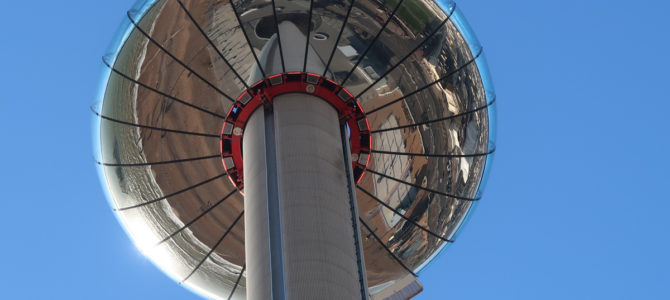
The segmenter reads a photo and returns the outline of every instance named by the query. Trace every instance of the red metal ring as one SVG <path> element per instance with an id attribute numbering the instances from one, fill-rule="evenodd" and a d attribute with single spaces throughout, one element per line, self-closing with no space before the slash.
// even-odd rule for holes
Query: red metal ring
<path id="1" fill-rule="evenodd" d="M 265 104 L 271 105 L 274 97 L 288 93 L 307 93 L 322 98 L 333 106 L 338 112 L 339 119 L 348 125 L 350 135 L 352 168 L 355 182 L 360 182 L 370 161 L 370 151 L 372 142 L 369 123 L 365 113 L 351 93 L 331 80 L 316 74 L 297 72 L 290 72 L 271 76 L 254 84 L 239 96 L 229 111 L 221 131 L 220 146 L 223 164 L 231 181 L 241 192 L 244 187 L 243 174 L 242 140 L 246 124 L 254 111 Z"/>

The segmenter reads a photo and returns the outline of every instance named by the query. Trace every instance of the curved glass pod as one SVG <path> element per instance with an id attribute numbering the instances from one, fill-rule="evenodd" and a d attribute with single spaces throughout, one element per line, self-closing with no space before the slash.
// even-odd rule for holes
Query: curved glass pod
<path id="1" fill-rule="evenodd" d="M 169 276 L 200 294 L 213 298 L 245 299 L 244 279 L 242 275 L 244 262 L 243 199 L 226 181 L 220 159 L 217 129 L 209 131 L 211 124 L 219 128 L 232 100 L 227 104 L 225 94 L 237 95 L 245 87 L 239 81 L 232 85 L 221 82 L 236 82 L 228 76 L 230 69 L 221 58 L 211 59 L 218 52 L 211 50 L 207 39 L 194 43 L 190 39 L 200 31 L 188 17 L 177 1 L 139 1 L 129 11 L 103 60 L 105 67 L 98 104 L 92 108 L 96 114 L 94 125 L 94 147 L 102 180 L 118 218 L 139 249 Z M 177 27 L 163 27 L 157 24 L 161 20 L 168 21 Z M 245 62 L 235 61 L 235 66 Z"/>
<path id="2" fill-rule="evenodd" d="M 495 143 L 497 134 L 496 130 L 497 124 L 497 99 L 495 90 L 482 47 L 474 32 L 467 21 L 460 9 L 456 9 L 452 17 L 456 27 L 457 27 L 466 41 L 470 49 L 471 53 L 479 52 L 481 53 L 474 61 L 478 70 L 482 86 L 485 96 L 486 105 L 480 107 L 486 111 L 488 122 L 488 152 L 485 157 L 484 168 L 477 188 L 476 197 L 481 199 L 490 173 L 495 153 L 496 146 Z M 458 227 L 451 237 L 454 241 L 462 231 L 464 227 L 471 218 L 476 207 L 479 203 L 474 201 L 468 211 L 462 219 Z M 445 251 L 450 244 L 446 243 L 420 266 L 416 269 L 419 272 L 424 269 L 440 255 Z M 447 1 L 437 1 L 444 8 Z"/>
<path id="3" fill-rule="evenodd" d="M 495 95 L 482 48 L 453 1 L 390 0 L 386 1 L 258 0 L 212 1 L 199 0 L 139 1 L 130 11 L 103 61 L 105 66 L 93 129 L 100 175 L 117 216 L 139 248 L 167 274 L 205 296 L 216 298 L 245 298 L 243 197 L 229 181 L 220 157 L 220 133 L 225 117 L 233 102 L 255 81 L 283 72 L 305 71 L 325 76 L 353 92 L 366 114 L 371 130 L 370 164 L 356 190 L 361 222 L 361 230 L 368 283 L 372 291 L 378 291 L 398 279 L 421 270 L 455 239 L 482 195 L 495 146 Z"/>

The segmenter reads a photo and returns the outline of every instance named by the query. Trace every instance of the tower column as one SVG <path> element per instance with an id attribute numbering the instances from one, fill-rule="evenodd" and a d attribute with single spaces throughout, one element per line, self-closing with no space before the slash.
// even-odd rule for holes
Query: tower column
<path id="1" fill-rule="evenodd" d="M 245 194 L 245 229 L 248 299 L 365 299 L 366 290 L 365 281 L 361 280 L 360 255 L 357 251 L 358 232 L 354 230 L 357 217 L 351 206 L 349 162 L 345 155 L 341 129 L 337 111 L 324 100 L 308 94 L 292 93 L 276 97 L 271 108 L 259 108 L 249 119 L 244 135 L 243 147 Z"/>

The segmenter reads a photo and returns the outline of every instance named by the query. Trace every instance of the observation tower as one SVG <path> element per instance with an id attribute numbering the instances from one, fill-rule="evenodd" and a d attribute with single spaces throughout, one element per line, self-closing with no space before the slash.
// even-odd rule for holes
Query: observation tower
<path id="1" fill-rule="evenodd" d="M 103 61 L 106 67 L 97 104 L 93 106 L 95 147 L 100 176 L 116 215 L 139 249 L 169 276 L 205 297 L 220 299 L 409 299 L 423 290 L 416 275 L 454 240 L 481 197 L 494 150 L 495 97 L 482 48 L 455 3 L 448 1 L 410 0 L 240 0 L 157 0 L 139 2 L 131 9 Z"/>

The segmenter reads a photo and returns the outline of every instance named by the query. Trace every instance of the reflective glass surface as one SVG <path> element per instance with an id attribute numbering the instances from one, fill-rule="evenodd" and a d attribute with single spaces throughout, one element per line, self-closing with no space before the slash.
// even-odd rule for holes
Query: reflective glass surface
<path id="1" fill-rule="evenodd" d="M 372 148 L 369 167 L 356 189 L 368 285 L 373 290 L 422 269 L 454 239 L 481 196 L 495 149 L 495 94 L 481 46 L 455 3 L 449 1 L 391 0 L 386 1 L 264 0 L 209 1 L 200 0 L 140 1 L 131 9 L 103 60 L 107 66 L 93 128 L 101 177 L 119 219 L 142 252 L 176 280 L 202 294 L 218 298 L 245 298 L 245 277 L 243 196 L 228 179 L 220 157 L 219 136 L 225 116 L 236 98 L 254 82 L 278 73 L 304 70 L 324 75 L 354 93 L 370 121 Z M 290 41 L 305 44 L 303 53 L 284 53 L 281 45 Z M 280 58 L 282 67 L 270 68 L 259 62 Z M 282 31 L 288 23 L 298 30 Z M 308 61 L 301 69 L 294 61 Z"/>

